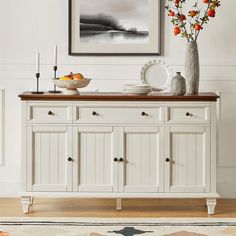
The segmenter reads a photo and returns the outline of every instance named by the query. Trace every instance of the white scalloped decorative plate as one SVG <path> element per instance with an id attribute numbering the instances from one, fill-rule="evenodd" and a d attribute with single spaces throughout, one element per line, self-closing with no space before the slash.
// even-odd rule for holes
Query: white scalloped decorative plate
<path id="1" fill-rule="evenodd" d="M 174 74 L 172 69 L 168 64 L 163 58 L 161 58 L 156 60 L 150 61 L 146 64 L 143 67 L 141 73 L 141 79 L 144 84 L 149 84 L 147 85 L 151 86 L 153 91 L 158 91 L 158 92 L 166 90 L 170 87 L 171 78 L 172 78 Z"/>

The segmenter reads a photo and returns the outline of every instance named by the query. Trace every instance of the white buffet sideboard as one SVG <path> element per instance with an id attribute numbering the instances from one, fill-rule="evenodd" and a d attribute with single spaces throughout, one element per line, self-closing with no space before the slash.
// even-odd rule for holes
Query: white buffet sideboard
<path id="1" fill-rule="evenodd" d="M 214 214 L 216 204 L 216 200 L 219 196 L 216 192 L 216 103 L 218 96 L 212 93 L 206 93 L 190 96 L 173 96 L 166 94 L 139 96 L 131 96 L 118 93 L 96 93 L 76 95 L 52 95 L 48 94 L 36 95 L 27 92 L 19 95 L 22 101 L 22 185 L 21 200 L 24 213 L 28 213 L 32 204 L 34 196 L 43 197 L 114 198 L 117 202 L 117 210 L 121 210 L 121 198 L 205 198 L 209 214 Z"/>

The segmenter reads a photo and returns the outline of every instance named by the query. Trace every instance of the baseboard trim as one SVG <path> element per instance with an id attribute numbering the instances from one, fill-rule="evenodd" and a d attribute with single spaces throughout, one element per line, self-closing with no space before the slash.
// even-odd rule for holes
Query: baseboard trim
<path id="1" fill-rule="evenodd" d="M 226 198 L 236 198 L 236 182 L 233 182 L 229 183 L 217 183 L 217 193 L 221 196 L 219 197 Z"/>
<path id="2" fill-rule="evenodd" d="M 20 188 L 21 185 L 20 182 L 8 181 L 9 182 L 5 181 L 7 182 L 0 182 L 0 197 L 17 197 L 19 196 Z"/>

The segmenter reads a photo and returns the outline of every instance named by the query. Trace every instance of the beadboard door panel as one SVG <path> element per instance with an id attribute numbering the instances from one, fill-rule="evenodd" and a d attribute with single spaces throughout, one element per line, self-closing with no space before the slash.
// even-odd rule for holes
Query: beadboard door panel
<path id="1" fill-rule="evenodd" d="M 72 128 L 65 126 L 29 126 L 28 129 L 27 142 L 30 148 L 29 148 L 27 156 L 27 191 L 72 191 L 72 163 L 67 160 L 72 154 Z"/>
<path id="2" fill-rule="evenodd" d="M 170 158 L 170 162 L 166 162 L 166 191 L 175 192 L 210 192 L 210 181 L 209 177 L 210 169 L 210 127 L 171 127 L 166 129 L 166 155 Z"/>
<path id="3" fill-rule="evenodd" d="M 120 143 L 119 143 L 121 152 L 119 157 L 124 159 L 124 161 L 119 163 L 119 192 L 159 192 L 163 191 L 163 167 L 164 145 L 164 127 L 131 127 L 127 126 L 120 129 Z"/>
<path id="4" fill-rule="evenodd" d="M 117 151 L 117 135 L 116 128 L 108 126 L 106 127 L 102 126 L 90 127 L 81 126 L 74 128 L 74 138 L 75 142 L 74 151 L 75 162 L 74 169 L 74 191 L 85 192 L 110 192 L 117 191 L 117 164 L 112 160 L 116 157 Z"/>

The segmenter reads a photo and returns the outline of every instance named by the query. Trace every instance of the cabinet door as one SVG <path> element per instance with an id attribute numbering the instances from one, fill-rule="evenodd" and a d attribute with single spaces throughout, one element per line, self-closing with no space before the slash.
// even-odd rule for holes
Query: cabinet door
<path id="1" fill-rule="evenodd" d="M 125 127 L 120 129 L 120 150 L 122 150 L 120 157 L 125 160 L 119 162 L 119 191 L 122 192 L 163 192 L 163 167 L 164 145 L 164 128 L 160 127 Z"/>
<path id="2" fill-rule="evenodd" d="M 74 128 L 74 141 L 75 139 L 74 153 L 75 159 L 76 157 L 74 168 L 74 191 L 85 192 L 113 192 L 117 191 L 117 163 L 113 161 L 116 156 L 117 150 L 116 137 L 117 135 L 116 128 L 112 127 L 94 126 L 82 126 Z"/>
<path id="3" fill-rule="evenodd" d="M 72 191 L 72 162 L 68 161 L 68 159 L 72 154 L 72 128 L 65 126 L 32 126 L 28 128 L 27 143 L 28 147 L 27 162 L 27 191 Z"/>
<path id="4" fill-rule="evenodd" d="M 210 174 L 210 127 L 171 127 L 166 129 L 166 158 L 168 158 L 165 164 L 166 168 L 165 169 L 166 176 L 165 181 L 165 191 L 170 192 L 209 192 L 210 188 L 210 180 L 209 182 Z"/>

